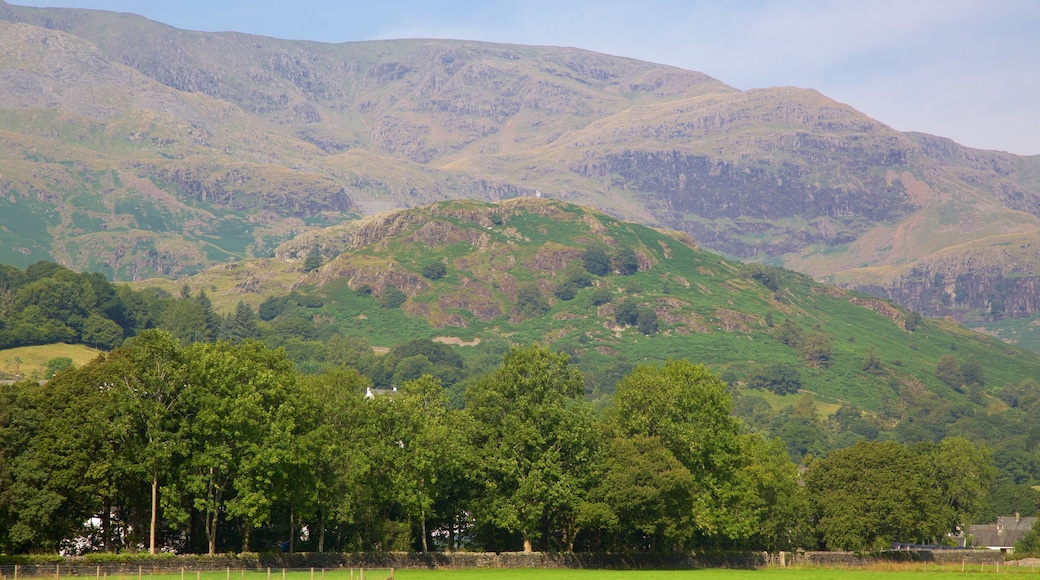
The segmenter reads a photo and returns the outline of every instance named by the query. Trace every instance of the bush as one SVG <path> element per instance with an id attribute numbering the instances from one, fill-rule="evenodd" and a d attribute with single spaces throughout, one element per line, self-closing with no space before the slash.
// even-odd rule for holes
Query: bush
<path id="1" fill-rule="evenodd" d="M 641 333 L 645 335 L 650 335 L 658 333 L 658 319 L 655 311 L 650 308 L 646 308 L 639 311 L 636 318 L 636 323 Z"/>
<path id="2" fill-rule="evenodd" d="M 635 325 L 637 323 L 638 313 L 638 305 L 633 299 L 625 299 L 618 307 L 615 313 L 615 321 L 619 324 L 627 326 Z"/>
<path id="3" fill-rule="evenodd" d="M 303 269 L 306 272 L 310 272 L 318 268 L 324 263 L 320 252 L 318 248 L 314 247 L 307 255 L 304 262 Z"/>
<path id="4" fill-rule="evenodd" d="M 384 308 L 390 309 L 397 308 L 404 304 L 407 299 L 407 295 L 402 291 L 393 286 L 385 286 L 381 295 L 378 300 L 379 305 Z"/>
<path id="5" fill-rule="evenodd" d="M 801 387 L 800 373 L 796 368 L 783 364 L 773 364 L 757 372 L 748 378 L 748 387 L 759 389 L 764 388 L 778 395 L 796 394 Z"/>
<path id="6" fill-rule="evenodd" d="M 591 274 L 598 276 L 606 276 L 611 272 L 610 259 L 606 252 L 600 248 L 590 248 L 583 254 L 583 267 Z"/>
<path id="7" fill-rule="evenodd" d="M 442 278 L 446 275 L 446 266 L 441 262 L 432 262 L 423 267 L 422 274 L 425 278 L 432 280 L 438 280 Z"/>
<path id="8" fill-rule="evenodd" d="M 610 288 L 604 285 L 597 288 L 591 293 L 590 299 L 593 305 L 598 307 L 611 301 L 613 292 Z"/>
<path id="9" fill-rule="evenodd" d="M 614 258 L 614 264 L 617 271 L 622 275 L 631 275 L 637 273 L 639 269 L 639 261 L 635 251 L 630 247 L 626 246 L 619 249 Z"/>

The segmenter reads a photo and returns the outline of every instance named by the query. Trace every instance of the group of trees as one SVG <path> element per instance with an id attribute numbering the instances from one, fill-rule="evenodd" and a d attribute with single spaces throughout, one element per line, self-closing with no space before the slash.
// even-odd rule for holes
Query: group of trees
<path id="1" fill-rule="evenodd" d="M 0 349 L 59 342 L 80 343 L 103 349 L 110 349 L 120 345 L 126 336 L 131 336 L 138 330 L 159 324 L 156 316 L 160 309 L 155 305 L 161 298 L 153 291 L 134 292 L 127 287 L 110 284 L 101 274 L 79 274 L 51 262 L 37 262 L 22 271 L 12 266 L 0 265 Z"/>
<path id="2" fill-rule="evenodd" d="M 166 331 L 148 330 L 88 365 L 59 372 L 46 386 L 27 381 L 0 388 L 0 548 L 8 552 L 71 549 L 107 550 L 172 548 L 186 553 L 287 548 L 291 550 L 454 549 L 626 550 L 681 551 L 697 548 L 787 549 L 797 547 L 853 547 L 894 540 L 931 541 L 969 518 L 993 475 L 990 457 L 962 439 L 911 449 L 894 443 L 865 443 L 808 464 L 804 485 L 782 442 L 750 432 L 732 414 L 726 383 L 703 366 L 684 361 L 636 368 L 620 381 L 611 405 L 597 414 L 584 396 L 584 379 L 564 355 L 539 346 L 509 349 L 497 367 L 467 383 L 463 408 L 452 408 L 442 383 L 429 373 L 403 377 L 395 393 L 366 398 L 371 382 L 349 363 L 312 375 L 299 375 L 284 352 L 251 339 L 184 345 Z M 449 346 L 442 352 L 417 341 L 396 349 L 395 360 L 427 362 L 435 369 L 458 368 Z M 890 514 L 884 523 L 843 517 L 849 506 Z M 373 364 L 362 348 L 336 345 L 345 362 Z M 933 518 L 918 526 L 921 513 Z"/>

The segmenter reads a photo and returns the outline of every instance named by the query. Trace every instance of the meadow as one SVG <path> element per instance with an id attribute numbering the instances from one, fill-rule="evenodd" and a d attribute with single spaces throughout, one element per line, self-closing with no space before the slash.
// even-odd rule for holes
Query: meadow
<path id="1" fill-rule="evenodd" d="M 911 563 L 890 563 L 853 568 L 795 566 L 784 568 L 737 569 L 645 570 L 548 569 L 540 568 L 399 569 L 341 568 L 334 570 L 289 570 L 252 571 L 233 570 L 160 574 L 142 573 L 114 575 L 97 573 L 97 577 L 106 580 L 383 580 L 391 577 L 395 580 L 677 580 L 863 580 L 880 577 L 885 580 L 967 578 L 1040 577 L 1040 568 L 985 564 L 945 564 L 915 562 Z M 60 573 L 59 580 L 83 580 L 95 575 L 92 568 L 75 570 L 72 574 Z M 0 576 L 6 580 L 13 580 L 13 567 L 4 565 Z M 55 574 L 30 576 L 23 573 L 18 578 L 55 578 Z"/>

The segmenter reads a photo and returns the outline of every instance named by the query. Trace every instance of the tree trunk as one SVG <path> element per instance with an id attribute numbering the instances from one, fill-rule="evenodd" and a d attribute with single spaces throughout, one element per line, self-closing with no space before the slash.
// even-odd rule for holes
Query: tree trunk
<path id="1" fill-rule="evenodd" d="M 158 489 L 158 470 L 157 466 L 153 470 L 152 492 L 151 499 L 150 536 L 149 534 L 149 554 L 155 554 L 156 545 L 157 523 Z"/>
<path id="2" fill-rule="evenodd" d="M 250 548 L 250 543 L 251 529 L 252 527 L 250 522 L 246 521 L 244 524 L 243 535 L 242 552 L 244 553 L 249 552 Z"/>
<path id="3" fill-rule="evenodd" d="M 105 552 L 114 552 L 112 544 L 111 533 L 111 509 L 110 502 L 106 500 L 103 507 L 103 511 L 101 519 L 102 533 L 102 540 Z"/>
<path id="4" fill-rule="evenodd" d="M 425 511 L 423 508 L 421 511 L 421 519 L 422 541 L 422 550 L 424 554 L 428 551 L 427 536 L 427 532 L 425 515 Z"/>
<path id="5" fill-rule="evenodd" d="M 532 543 L 529 537 L 525 533 L 523 540 L 523 553 L 533 553 L 533 548 Z"/>
<path id="6" fill-rule="evenodd" d="M 318 543 L 318 552 L 320 553 L 324 552 L 325 529 L 326 525 L 324 509 L 320 511 L 320 525 Z"/>
<path id="7" fill-rule="evenodd" d="M 294 553 L 295 525 L 294 507 L 290 502 L 290 518 L 289 541 L 289 552 L 290 554 Z"/>

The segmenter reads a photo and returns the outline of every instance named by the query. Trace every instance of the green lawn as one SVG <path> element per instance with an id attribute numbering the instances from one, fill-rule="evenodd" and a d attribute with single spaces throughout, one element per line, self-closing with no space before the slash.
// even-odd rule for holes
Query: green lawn
<path id="1" fill-rule="evenodd" d="M 970 564 L 963 569 L 959 563 L 942 566 L 932 563 L 893 563 L 870 568 L 850 569 L 813 567 L 767 568 L 752 570 L 712 569 L 684 570 L 597 570 L 524 568 L 502 569 L 481 568 L 450 570 L 401 569 L 394 572 L 394 580 L 533 580 L 620 580 L 624 579 L 647 580 L 797 580 L 864 579 L 880 577 L 886 580 L 897 580 L 913 578 L 1002 578 L 1010 576 L 1040 577 L 1040 569 L 1014 566 L 1001 566 Z M 216 580 L 323 580 L 362 580 L 361 569 L 345 569 L 283 572 L 279 569 L 272 569 L 270 573 L 238 570 L 197 573 L 189 571 L 179 574 L 152 575 L 145 571 L 140 575 L 100 575 L 105 580 Z M 364 580 L 382 580 L 390 577 L 390 569 L 369 569 L 364 570 Z M 85 567 L 78 567 L 74 575 L 62 575 L 63 580 L 87 580 L 96 574 L 86 572 Z M 7 580 L 12 578 L 10 571 L 5 570 Z M 29 578 L 23 574 L 19 578 Z"/>

